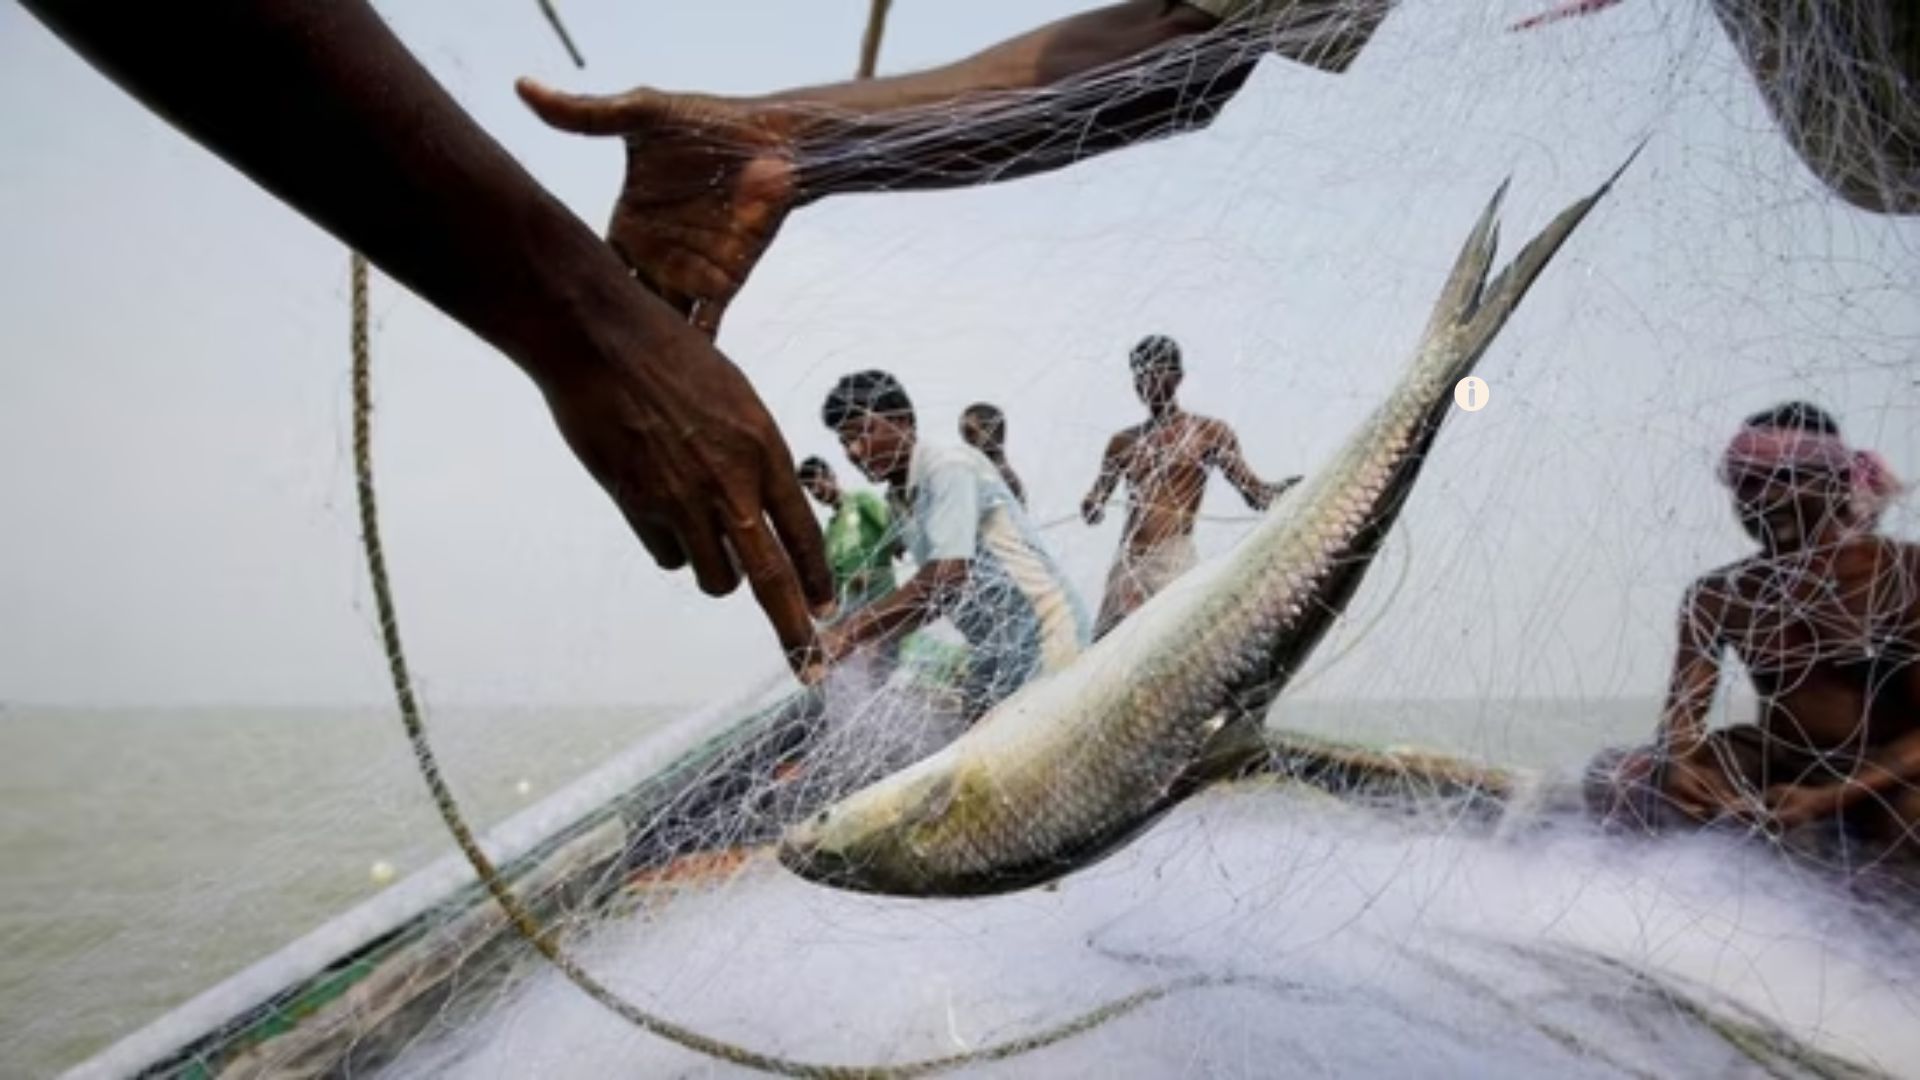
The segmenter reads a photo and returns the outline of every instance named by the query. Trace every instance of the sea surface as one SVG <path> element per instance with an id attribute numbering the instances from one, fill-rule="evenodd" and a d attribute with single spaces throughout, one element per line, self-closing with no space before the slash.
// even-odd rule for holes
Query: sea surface
<path id="1" fill-rule="evenodd" d="M 0 710 L 0 1075 L 35 1077 L 55 1074 L 383 887 L 372 870 L 385 862 L 402 878 L 450 849 L 397 722 L 388 710 L 90 710 L 11 707 Z M 1287 727 L 1379 745 L 1409 745 L 1456 751 L 1487 761 L 1552 769 L 1574 768 L 1598 747 L 1647 736 L 1657 711 L 1654 702 L 1287 702 L 1274 718 Z M 498 821 L 587 771 L 685 709 L 640 706 L 622 709 L 525 709 L 451 712 L 434 716 L 431 729 L 451 783 L 477 825 Z"/>
<path id="2" fill-rule="evenodd" d="M 379 710 L 74 710 L 11 707 L 0 713 L 0 1076 L 39 1077 L 57 1073 L 381 888 L 371 870 L 384 861 L 402 878 L 451 848 L 393 713 Z M 590 769 L 679 711 L 652 707 L 447 712 L 432 717 L 429 730 L 455 792 L 476 825 L 498 821 Z"/>

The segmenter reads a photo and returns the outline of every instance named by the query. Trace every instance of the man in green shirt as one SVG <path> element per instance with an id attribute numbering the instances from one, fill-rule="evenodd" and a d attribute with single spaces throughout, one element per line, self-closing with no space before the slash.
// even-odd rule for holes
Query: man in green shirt
<path id="1" fill-rule="evenodd" d="M 839 605 L 838 617 L 842 617 L 892 592 L 896 585 L 892 564 L 901 547 L 886 503 L 870 489 L 844 494 L 827 462 L 816 456 L 805 459 L 797 469 L 798 481 L 811 497 L 832 512 L 824 531 L 827 560 L 833 574 Z"/>

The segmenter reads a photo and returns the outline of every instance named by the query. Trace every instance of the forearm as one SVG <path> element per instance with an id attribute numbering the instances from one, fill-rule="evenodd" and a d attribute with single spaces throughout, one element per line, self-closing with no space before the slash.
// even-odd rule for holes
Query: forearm
<path id="1" fill-rule="evenodd" d="M 1657 748 L 1667 757 L 1683 757 L 1694 753 L 1704 745 L 1707 734 L 1707 720 L 1718 688 L 1720 644 L 1712 636 L 1711 628 L 1720 624 L 1716 612 L 1703 608 L 1700 598 L 1705 587 L 1696 583 L 1682 604 L 1676 635 L 1676 650 L 1666 699 L 1657 733 Z"/>
<path id="2" fill-rule="evenodd" d="M 1132 0 L 1072 15 L 948 65 L 915 73 L 790 90 L 759 99 L 761 104 L 827 108 L 846 114 L 867 115 L 931 105 L 951 105 L 979 95 L 1037 89 L 1119 62 L 1166 42 L 1213 28 L 1214 19 L 1181 4 L 1170 5 L 1159 0 Z"/>
<path id="3" fill-rule="evenodd" d="M 539 186 L 455 104 L 361 0 L 272 3 L 258 0 L 205 0 L 192 4 L 103 4 L 81 0 L 25 0 L 32 11 L 88 59 L 158 113 L 545 380 L 556 367 L 592 351 L 587 342 L 570 340 L 607 316 L 607 309 L 637 303 L 616 259 L 585 226 Z"/>
<path id="4" fill-rule="evenodd" d="M 929 576 L 924 569 L 905 584 L 881 600 L 858 611 L 838 628 L 848 650 L 904 635 L 932 621 L 939 615 L 943 584 Z"/>
<path id="5" fill-rule="evenodd" d="M 1263 51 L 1251 26 L 1210 31 L 1211 18 L 1180 5 L 1162 16 L 1156 3 L 1132 3 L 1087 13 L 947 69 L 807 97 L 804 91 L 782 102 L 795 119 L 798 194 L 802 203 L 842 192 L 942 188 L 1032 175 L 1148 139 L 1204 127 L 1240 88 Z"/>
<path id="6" fill-rule="evenodd" d="M 1891 741 L 1867 756 L 1853 775 L 1836 783 L 1845 787 L 1840 802 L 1847 804 L 1872 795 L 1885 795 L 1910 788 L 1920 782 L 1920 730 Z"/>
<path id="7" fill-rule="evenodd" d="M 1677 710 L 1670 708 L 1663 711 L 1661 721 L 1656 733 L 1656 746 L 1662 754 L 1669 757 L 1690 755 L 1704 746 L 1707 730 L 1703 715 L 1697 715 L 1690 710 Z"/>
<path id="8" fill-rule="evenodd" d="M 1248 505 L 1258 510 L 1265 510 L 1277 493 L 1278 489 L 1276 485 L 1269 484 L 1244 467 L 1238 470 L 1230 471 L 1228 475 L 1229 480 Z"/>

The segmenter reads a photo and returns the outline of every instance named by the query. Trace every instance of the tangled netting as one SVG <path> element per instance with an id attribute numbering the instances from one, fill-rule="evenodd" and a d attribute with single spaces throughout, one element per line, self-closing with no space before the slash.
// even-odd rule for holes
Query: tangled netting
<path id="1" fill-rule="evenodd" d="M 1044 890 L 960 903 L 878 899 L 828 891 L 783 873 L 767 851 L 782 826 L 931 752 L 966 728 L 968 655 L 939 628 L 845 667 L 821 690 L 773 700 L 703 756 L 646 786 L 573 865 L 497 877 L 462 839 L 514 926 L 598 1005 L 509 948 L 456 947 L 424 996 L 401 956 L 385 1017 L 428 1001 L 423 1022 L 350 1026 L 349 1055 L 409 1075 L 654 1075 L 722 1063 L 800 1075 L 903 1075 L 965 1066 L 1022 1075 L 1382 1073 L 1437 1075 L 1877 1075 L 1911 1069 L 1919 953 L 1901 850 L 1920 815 L 1920 769 L 1887 750 L 1920 716 L 1920 569 L 1897 474 L 1915 466 L 1920 276 L 1911 214 L 1920 209 L 1920 19 L 1910 5 L 1830 1 L 1576 4 L 1558 16 L 1363 2 L 1285 6 L 1052 85 L 864 114 L 794 98 L 747 122 L 733 103 L 688 106 L 705 149 L 738 163 L 776 154 L 791 167 L 795 206 L 852 193 L 967 187 L 1049 172 L 1120 147 L 1214 127 L 1098 180 L 1046 182 L 1071 212 L 998 218 L 990 195 L 954 194 L 947 231 L 924 238 L 876 201 L 814 209 L 840 236 L 796 216 L 780 244 L 824 262 L 807 276 L 769 256 L 767 294 L 729 318 L 736 349 L 826 339 L 853 316 L 825 295 L 857 264 L 921 265 L 990 299 L 948 294 L 921 320 L 912 298 L 865 297 L 900 355 L 942 348 L 1019 357 L 957 373 L 898 363 L 932 439 L 962 402 L 989 394 L 1004 410 L 996 446 L 1024 475 L 1034 530 L 1086 590 L 1152 590 L 1181 571 L 1126 554 L 1141 520 L 1198 511 L 1200 477 L 1223 470 L 1247 503 L 1286 506 L 1282 478 L 1311 471 L 1392 378 L 1469 197 L 1509 168 L 1584 184 L 1636 140 L 1651 139 L 1647 177 L 1623 190 L 1606 239 L 1583 238 L 1493 362 L 1494 405 L 1445 437 L 1407 512 L 1421 557 L 1398 535 L 1339 630 L 1270 717 L 1270 767 L 1188 801 L 1113 858 Z M 1126 416 L 1124 351 L 1162 326 L 1182 318 L 1189 395 L 1221 415 L 1155 442 Z M 1782 824 L 1777 788 L 1856 785 L 1840 823 Z M 1071 508 L 1087 484 L 1133 502 L 1104 532 L 1084 532 Z M 1239 519 L 1199 514 L 1194 557 L 1232 558 Z M 1021 312 L 991 279 L 1019 267 L 1050 299 Z M 1744 418 L 1787 398 L 1818 400 L 1829 423 Z M 1722 766 L 1677 796 L 1668 764 L 1683 752 Z M 804 415 L 835 373 L 816 369 L 793 392 Z M 1692 828 L 1708 795 L 1728 811 L 1715 831 Z"/>

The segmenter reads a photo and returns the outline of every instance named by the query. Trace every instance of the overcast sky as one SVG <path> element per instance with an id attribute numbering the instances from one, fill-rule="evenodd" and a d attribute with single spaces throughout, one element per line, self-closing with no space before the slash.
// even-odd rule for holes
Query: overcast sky
<path id="1" fill-rule="evenodd" d="M 801 454 L 838 452 L 815 418 L 820 394 L 840 372 L 879 365 L 903 376 L 937 437 L 970 399 L 1001 401 L 1039 518 L 1071 513 L 1110 431 L 1137 418 L 1125 373 L 1126 347 L 1150 331 L 1176 335 L 1188 352 L 1187 404 L 1235 423 L 1257 468 L 1270 475 L 1314 469 L 1393 382 L 1475 211 L 1504 175 L 1516 177 L 1504 233 L 1515 245 L 1650 136 L 1647 152 L 1556 262 L 1484 364 L 1492 407 L 1452 419 L 1404 523 L 1327 657 L 1394 599 L 1390 614 L 1307 693 L 1588 698 L 1660 692 L 1678 594 L 1690 576 L 1744 550 L 1709 463 L 1740 415 L 1788 395 L 1818 399 L 1908 475 L 1920 474 L 1920 224 L 1856 213 L 1825 193 L 1790 153 L 1704 4 L 1646 0 L 1521 36 L 1501 29 L 1538 0 L 1473 5 L 1407 0 L 1352 71 L 1336 79 L 1270 59 L 1213 129 L 1033 180 L 965 192 L 840 198 L 798 214 L 733 310 L 721 345 L 751 374 Z M 347 452 L 346 256 L 338 244 L 140 109 L 12 5 L 0 9 L 0 180 L 0 506 L 0 700 L 144 704 L 373 702 L 385 691 L 357 547 Z M 745 595 L 716 602 L 654 568 L 562 445 L 530 383 L 464 330 L 383 279 L 375 279 L 379 449 L 385 521 L 407 638 L 427 693 L 438 703 L 700 701 L 778 668 L 774 642 Z M 530 0 L 422 0 L 382 7 L 404 40 L 493 135 L 597 229 L 621 171 L 618 145 L 548 132 L 511 95 L 523 72 L 569 87 L 757 91 L 842 77 L 854 63 L 865 0 L 685 4 L 560 0 L 590 67 L 574 73 Z M 896 4 L 881 67 L 892 72 L 944 61 L 1081 6 L 1069 0 Z M 1117 535 L 1111 522 L 1048 532 L 1093 604 Z M 1224 551 L 1237 529 L 1203 526 L 1203 550 Z M 1241 510 L 1221 484 L 1208 512 Z"/>

